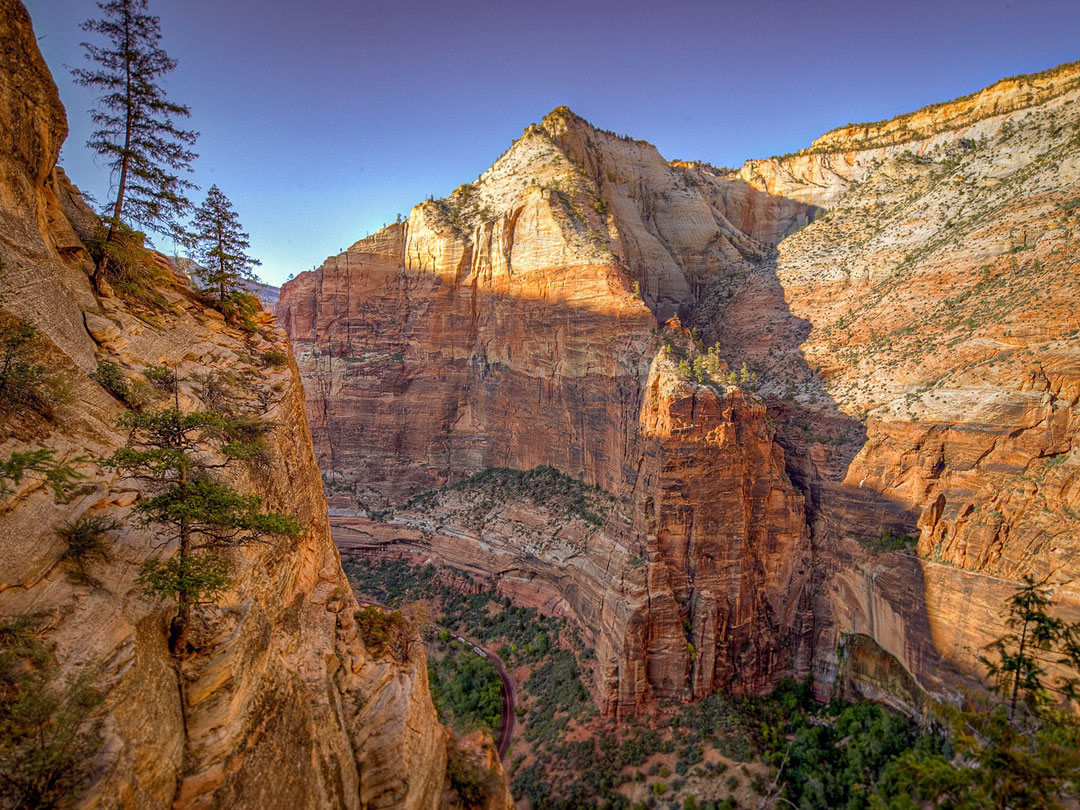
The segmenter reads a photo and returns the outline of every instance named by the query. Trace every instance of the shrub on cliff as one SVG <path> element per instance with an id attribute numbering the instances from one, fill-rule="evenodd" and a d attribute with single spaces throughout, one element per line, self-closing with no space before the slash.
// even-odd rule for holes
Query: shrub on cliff
<path id="1" fill-rule="evenodd" d="M 167 285 L 171 283 L 171 274 L 156 260 L 155 255 L 145 244 L 146 235 L 119 223 L 112 227 L 103 223 L 95 231 L 87 246 L 96 267 L 106 269 L 99 273 L 96 283 L 100 288 L 105 277 L 115 290 L 125 297 L 145 305 L 168 310 L 169 302 L 156 291 L 156 285 Z"/>
<path id="2" fill-rule="evenodd" d="M 93 667 L 86 667 L 61 682 L 55 675 L 56 662 L 54 652 L 36 638 L 32 620 L 17 616 L 0 624 L 0 806 L 17 808 L 53 808 L 70 802 L 88 782 L 93 758 L 102 743 L 93 714 L 102 701 L 102 694 L 92 685 L 98 671 Z"/>
<path id="3" fill-rule="evenodd" d="M 356 612 L 355 617 L 359 634 L 366 648 L 373 654 L 378 656 L 390 653 L 400 662 L 408 662 L 415 645 L 420 642 L 416 626 L 406 618 L 401 611 L 384 612 L 381 608 L 369 605 Z"/>
<path id="4" fill-rule="evenodd" d="M 71 399 L 65 378 L 41 361 L 44 350 L 39 341 L 36 327 L 0 312 L 0 418 L 27 409 L 49 418 L 55 407 Z"/>
<path id="5" fill-rule="evenodd" d="M 62 558 L 76 564 L 79 580 L 90 582 L 90 578 L 86 571 L 86 566 L 91 558 L 96 557 L 107 561 L 108 535 L 121 527 L 121 523 L 115 518 L 104 515 L 85 515 L 75 520 L 64 523 L 57 529 L 57 533 L 66 545 Z"/>
<path id="6" fill-rule="evenodd" d="M 449 781 L 465 807 L 473 807 L 481 805 L 492 791 L 493 776 L 454 743 L 449 747 L 446 773 Z"/>
<path id="7" fill-rule="evenodd" d="M 88 460 L 82 456 L 75 457 L 68 462 L 60 462 L 55 459 L 56 451 L 42 448 L 13 453 L 6 458 L 0 458 L 0 502 L 11 493 L 13 485 L 17 485 L 26 477 L 32 474 L 37 476 L 52 489 L 56 500 L 63 500 L 69 497 L 76 486 L 75 482 L 83 477 L 72 465 Z"/>

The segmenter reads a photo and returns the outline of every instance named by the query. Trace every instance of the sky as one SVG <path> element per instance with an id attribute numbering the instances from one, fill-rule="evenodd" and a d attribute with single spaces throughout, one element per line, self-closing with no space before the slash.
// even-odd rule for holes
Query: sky
<path id="1" fill-rule="evenodd" d="M 589 0 L 289 0 L 150 0 L 150 11 L 161 18 L 162 46 L 180 65 L 162 81 L 169 98 L 192 108 L 188 126 L 201 132 L 191 179 L 200 186 L 195 202 L 215 183 L 233 203 L 265 280 L 275 285 L 337 253 L 431 195 L 442 197 L 484 171 L 528 125 L 564 103 L 596 126 L 651 141 L 667 159 L 700 159 L 721 166 L 798 150 L 831 128 L 850 122 L 879 120 L 974 91 L 1006 76 L 1037 71 L 1080 58 L 1080 3 L 1075 0 L 910 0 L 901 3 L 876 0 L 712 0 L 596 2 Z M 92 0 L 24 0 L 68 114 L 70 133 L 60 159 L 73 182 L 102 201 L 109 200 L 110 176 L 86 148 L 94 93 L 73 84 L 68 68 L 86 64 L 79 43 L 89 38 L 77 24 L 99 13 Z"/>

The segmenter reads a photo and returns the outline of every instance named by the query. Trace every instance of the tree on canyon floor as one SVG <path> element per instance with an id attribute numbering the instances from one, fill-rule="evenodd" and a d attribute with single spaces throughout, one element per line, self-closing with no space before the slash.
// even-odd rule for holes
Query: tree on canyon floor
<path id="1" fill-rule="evenodd" d="M 99 292 L 103 291 L 110 268 L 117 269 L 128 263 L 126 253 L 137 225 L 184 242 L 184 233 L 178 220 L 192 207 L 186 193 L 196 186 L 182 176 L 196 156 L 191 148 L 199 134 L 179 127 L 175 120 L 190 116 L 189 107 L 169 101 L 159 80 L 178 65 L 161 47 L 160 18 L 147 13 L 147 0 L 111 0 L 97 3 L 103 17 L 86 21 L 80 26 L 84 31 L 104 37 L 105 45 L 82 42 L 86 58 L 96 66 L 71 70 L 77 84 L 102 92 L 90 114 L 95 128 L 86 145 L 108 165 L 114 181 L 115 198 L 107 205 L 105 219 L 107 230 L 102 239 L 93 281 Z"/>
<path id="2" fill-rule="evenodd" d="M 183 412 L 176 406 L 153 412 L 127 412 L 119 424 L 131 431 L 130 442 L 103 463 L 150 484 L 158 493 L 136 504 L 133 510 L 143 524 L 164 527 L 163 543 L 178 542 L 177 554 L 167 559 L 156 558 L 146 561 L 138 580 L 147 593 L 176 599 L 177 613 L 172 622 L 171 648 L 178 656 L 188 652 L 186 634 L 192 605 L 218 597 L 231 583 L 229 562 L 221 554 L 229 549 L 260 542 L 275 536 L 296 537 L 304 528 L 293 515 L 264 511 L 260 497 L 243 494 L 215 477 L 235 462 L 256 460 L 266 451 L 262 438 L 268 426 L 249 416 L 207 411 Z"/>
<path id="3" fill-rule="evenodd" d="M 258 281 L 253 268 L 262 263 L 244 252 L 250 247 L 248 234 L 243 231 L 237 215 L 228 199 L 215 184 L 210 189 L 204 202 L 195 211 L 193 240 L 196 261 L 200 263 L 192 270 L 202 284 L 204 292 L 215 297 L 218 308 L 227 315 L 249 315 L 253 297 L 243 286 L 244 282 Z"/>

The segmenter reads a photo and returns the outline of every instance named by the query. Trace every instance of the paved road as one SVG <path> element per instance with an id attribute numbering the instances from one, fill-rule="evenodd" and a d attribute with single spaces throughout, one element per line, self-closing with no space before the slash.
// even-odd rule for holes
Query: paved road
<path id="1" fill-rule="evenodd" d="M 496 745 L 500 760 L 504 759 L 509 748 L 515 725 L 516 716 L 515 712 L 516 704 L 516 698 L 512 681 L 507 674 L 500 658 L 488 650 L 488 657 L 495 665 L 503 686 L 503 697 L 500 729 L 496 738 Z"/>
<path id="2" fill-rule="evenodd" d="M 513 683 L 507 673 L 503 662 L 494 652 L 463 636 L 458 635 L 451 630 L 452 636 L 474 650 L 479 649 L 483 651 L 486 658 L 494 664 L 502 685 L 501 724 L 495 737 L 497 750 L 500 760 L 504 760 L 510 745 L 516 722 L 516 698 Z M 386 606 L 360 594 L 356 595 L 362 606 L 372 605 L 385 610 Z M 438 632 L 445 629 L 433 623 L 428 624 Z"/>

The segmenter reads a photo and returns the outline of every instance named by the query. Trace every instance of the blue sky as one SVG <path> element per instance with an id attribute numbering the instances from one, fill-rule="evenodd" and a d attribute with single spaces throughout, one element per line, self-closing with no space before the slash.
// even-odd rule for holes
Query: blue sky
<path id="1" fill-rule="evenodd" d="M 192 107 L 191 127 L 201 132 L 193 179 L 205 190 L 215 182 L 233 202 L 268 281 L 278 283 L 377 229 L 429 195 L 442 196 L 484 171 L 525 127 L 563 103 L 598 126 L 647 140 L 669 158 L 702 159 L 720 166 L 796 150 L 823 132 L 843 123 L 882 119 L 978 89 L 1006 75 L 1037 71 L 1080 58 L 1080 4 L 1074 0 L 913 0 L 903 3 L 845 0 L 806 2 L 592 2 L 588 0 L 357 2 L 349 0 L 150 0 L 151 11 L 161 17 L 164 47 L 181 65 L 165 82 L 170 98 Z M 106 200 L 110 181 L 85 148 L 93 95 L 73 85 L 66 67 L 83 64 L 79 22 L 98 13 L 91 0 L 25 0 L 67 110 L 71 131 L 60 160 L 76 184 Z"/>

